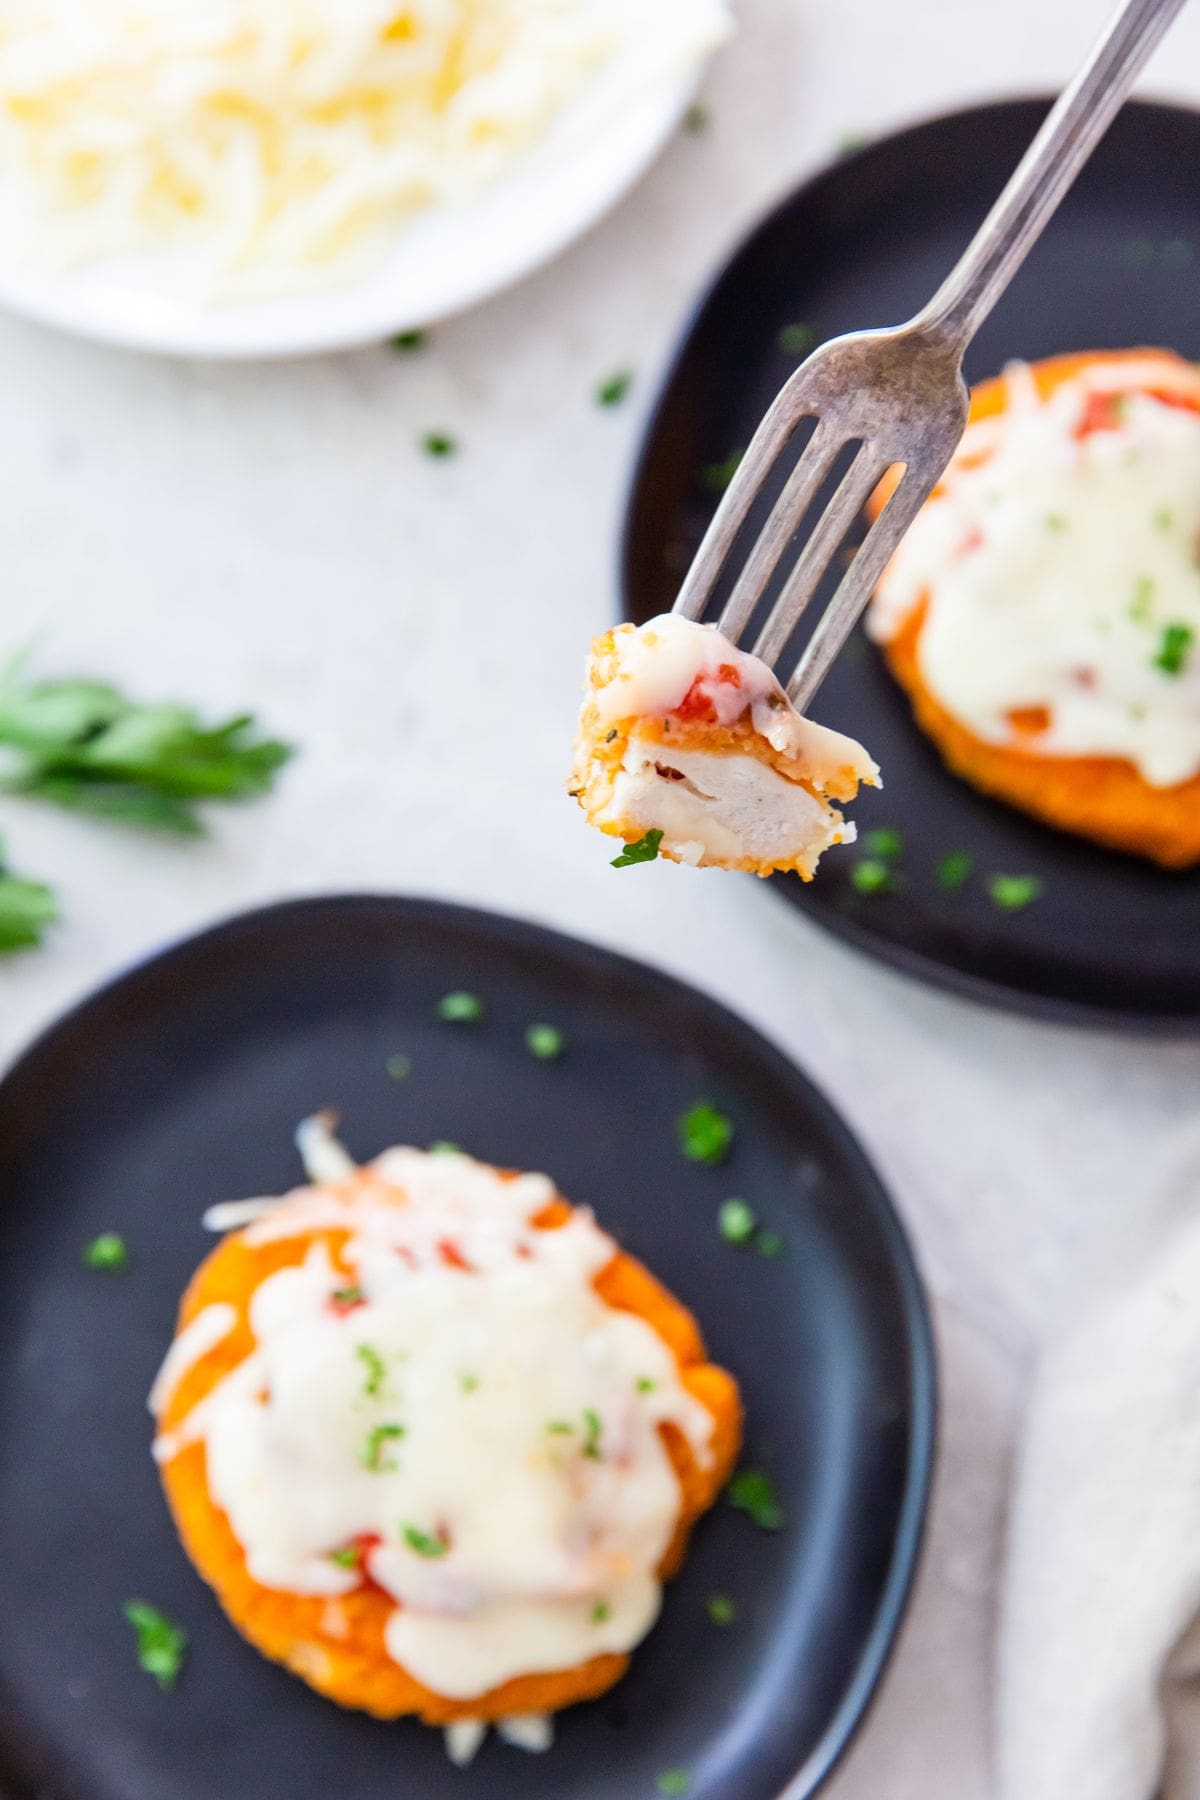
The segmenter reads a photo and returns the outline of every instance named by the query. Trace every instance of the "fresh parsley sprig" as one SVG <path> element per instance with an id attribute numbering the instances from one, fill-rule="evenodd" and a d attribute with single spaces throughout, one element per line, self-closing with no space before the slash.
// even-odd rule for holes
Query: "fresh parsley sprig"
<path id="1" fill-rule="evenodd" d="M 0 954 L 39 944 L 44 930 L 58 918 L 58 905 L 52 890 L 44 884 L 19 877 L 9 872 L 5 866 L 4 842 L 0 839 Z"/>
<path id="2" fill-rule="evenodd" d="M 107 682 L 79 679 L 30 682 L 24 676 L 24 658 L 19 658 L 0 674 L 0 746 L 6 751 L 0 784 L 8 792 L 44 799 L 59 806 L 152 829 L 197 836 L 206 829 L 196 806 L 199 801 L 241 799 L 265 792 L 292 752 L 290 745 L 256 735 L 254 716 L 243 713 L 215 726 L 204 725 L 194 708 L 180 703 L 140 704 Z"/>

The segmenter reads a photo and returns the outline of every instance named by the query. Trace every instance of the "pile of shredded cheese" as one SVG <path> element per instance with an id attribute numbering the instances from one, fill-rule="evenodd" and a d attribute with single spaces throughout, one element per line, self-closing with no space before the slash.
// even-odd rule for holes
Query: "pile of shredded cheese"
<path id="1" fill-rule="evenodd" d="M 2 0 L 0 12 L 0 252 L 62 267 L 113 255 L 184 245 L 200 250 L 214 286 L 241 296 L 346 276 L 362 268 L 400 224 L 425 208 L 462 202 L 499 178 L 552 127 L 584 86 L 622 56 L 644 81 L 698 56 L 720 38 L 726 23 L 726 0 Z"/>

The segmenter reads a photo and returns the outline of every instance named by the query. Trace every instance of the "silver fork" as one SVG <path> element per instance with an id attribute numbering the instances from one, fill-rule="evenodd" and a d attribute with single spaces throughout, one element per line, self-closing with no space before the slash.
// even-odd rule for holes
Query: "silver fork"
<path id="1" fill-rule="evenodd" d="M 963 353 L 1111 122 L 1140 69 L 1186 0 L 1124 0 L 1076 77 L 1064 90 L 962 257 L 925 308 L 901 327 L 845 334 L 817 348 L 785 384 L 751 440 L 682 585 L 673 611 L 697 620 L 703 616 L 747 516 L 800 425 L 812 417 L 816 426 L 742 566 L 717 625 L 737 643 L 840 451 L 856 442 L 859 446 L 827 505 L 812 525 L 753 650 L 773 667 L 848 530 L 886 470 L 903 464 L 899 483 L 866 534 L 786 685 L 797 708 L 806 710 L 898 543 L 948 464 L 966 424 L 968 397 L 961 371 Z"/>

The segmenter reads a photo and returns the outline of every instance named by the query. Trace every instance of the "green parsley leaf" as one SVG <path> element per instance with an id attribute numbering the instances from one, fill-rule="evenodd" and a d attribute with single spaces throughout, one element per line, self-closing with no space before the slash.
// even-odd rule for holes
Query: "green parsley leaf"
<path id="1" fill-rule="evenodd" d="M 403 1529 L 404 1541 L 415 1553 L 425 1558 L 432 1559 L 440 1558 L 446 1554 L 448 1546 L 440 1537 L 428 1534 L 412 1525 L 406 1525 Z"/>
<path id="2" fill-rule="evenodd" d="M 896 884 L 892 871 L 884 861 L 878 858 L 868 857 L 857 860 L 850 868 L 849 877 L 852 885 L 859 894 L 874 896 L 892 892 Z"/>
<path id="3" fill-rule="evenodd" d="M 395 1081 L 405 1081 L 411 1072 L 412 1066 L 411 1058 L 404 1054 L 393 1054 L 388 1057 L 385 1065 L 387 1074 Z"/>
<path id="4" fill-rule="evenodd" d="M 620 370 L 598 384 L 594 392 L 594 398 L 597 406 L 609 408 L 619 405 L 627 396 L 634 380 L 632 371 Z"/>
<path id="5" fill-rule="evenodd" d="M 360 1552 L 357 1545 L 348 1545 L 334 1550 L 329 1553 L 329 1560 L 339 1567 L 349 1569 L 358 1568 L 360 1559 Z"/>
<path id="6" fill-rule="evenodd" d="M 549 1421 L 546 1427 L 547 1432 L 554 1435 L 562 1435 L 573 1434 L 575 1427 L 569 1421 L 559 1420 Z"/>
<path id="7" fill-rule="evenodd" d="M 675 1768 L 660 1773 L 656 1779 L 656 1787 L 659 1794 L 674 1800 L 687 1794 L 690 1786 L 690 1775 L 685 1769 Z"/>
<path id="8" fill-rule="evenodd" d="M 465 1154 L 456 1143 L 444 1140 L 437 1140 L 430 1143 L 426 1154 L 433 1156 L 452 1156 Z"/>
<path id="9" fill-rule="evenodd" d="M 463 1372 L 459 1379 L 461 1391 L 465 1394 L 470 1394 L 477 1390 L 480 1384 L 480 1377 L 476 1374 L 469 1372 Z"/>
<path id="10" fill-rule="evenodd" d="M 386 1364 L 383 1357 L 375 1347 L 367 1343 L 358 1343 L 355 1348 L 355 1355 L 365 1367 L 364 1392 L 368 1397 L 375 1397 L 380 1393 L 386 1378 Z"/>
<path id="11" fill-rule="evenodd" d="M 0 954 L 39 944 L 45 928 L 58 919 L 58 907 L 52 889 L 40 883 L 26 880 L 8 873 L 5 867 L 3 843 L 0 839 Z"/>
<path id="12" fill-rule="evenodd" d="M 404 1426 L 393 1422 L 383 1422 L 371 1428 L 360 1451 L 360 1460 L 364 1467 L 373 1472 L 386 1472 L 395 1468 L 395 1463 L 383 1456 L 384 1443 L 400 1441 L 406 1434 Z"/>
<path id="13" fill-rule="evenodd" d="M 1172 529 L 1174 522 L 1174 514 L 1171 508 L 1161 507 L 1153 513 L 1153 523 L 1156 529 L 1163 532 L 1168 532 Z"/>
<path id="14" fill-rule="evenodd" d="M 731 450 L 723 460 L 705 465 L 700 470 L 700 482 L 702 487 L 710 493 L 723 494 L 733 479 L 745 454 L 744 446 Z"/>
<path id="15" fill-rule="evenodd" d="M 1056 512 L 1045 515 L 1044 522 L 1045 529 L 1055 533 L 1059 533 L 1065 530 L 1068 522 L 1065 515 Z"/>
<path id="16" fill-rule="evenodd" d="M 485 1005 L 479 997 L 469 992 L 456 991 L 447 994 L 438 1002 L 436 1010 L 438 1018 L 445 1022 L 472 1023 L 481 1021 L 485 1015 Z"/>
<path id="17" fill-rule="evenodd" d="M 803 322 L 793 322 L 781 328 L 776 337 L 776 347 L 785 356 L 799 358 L 806 356 L 818 340 L 816 332 L 810 324 Z"/>
<path id="18" fill-rule="evenodd" d="M 1129 616 L 1135 622 L 1141 623 L 1149 620 L 1155 591 L 1155 583 L 1152 577 L 1142 574 L 1135 583 L 1132 600 L 1129 609 Z"/>
<path id="19" fill-rule="evenodd" d="M 83 1262 L 91 1269 L 115 1272 L 125 1269 L 128 1263 L 128 1250 L 124 1238 L 115 1232 L 106 1232 L 99 1235 L 84 1247 L 81 1253 Z"/>
<path id="20" fill-rule="evenodd" d="M 618 868 L 656 860 L 664 833 L 661 829 L 651 829 L 641 839 L 627 844 L 621 854 L 612 860 L 611 867 Z"/>
<path id="21" fill-rule="evenodd" d="M 639 1393 L 648 1393 L 656 1390 L 658 1383 L 652 1378 L 644 1376 L 638 1378 L 636 1384 L 636 1388 Z"/>
<path id="22" fill-rule="evenodd" d="M 769 1259 L 776 1259 L 783 1254 L 785 1247 L 784 1240 L 779 1233 L 771 1231 L 763 1231 L 757 1238 L 756 1247 L 760 1255 Z"/>
<path id="23" fill-rule="evenodd" d="M 704 106 L 698 103 L 694 103 L 688 106 L 682 121 L 684 130 L 694 135 L 702 134 L 708 129 L 711 121 L 709 112 Z"/>
<path id="24" fill-rule="evenodd" d="M 739 1198 L 730 1198 L 723 1202 L 718 1211 L 718 1227 L 721 1235 L 726 1242 L 740 1246 L 748 1244 L 754 1236 L 757 1226 L 757 1217 L 747 1202 Z"/>
<path id="25" fill-rule="evenodd" d="M 1043 890 L 1043 882 L 1039 877 L 1029 876 L 996 874 L 988 877 L 986 885 L 989 894 L 994 903 L 1003 910 L 1019 910 L 1039 898 Z"/>
<path id="26" fill-rule="evenodd" d="M 1164 627 L 1159 647 L 1153 659 L 1153 666 L 1174 677 L 1182 672 L 1193 646 L 1195 635 L 1193 628 L 1185 623 L 1173 622 Z"/>
<path id="27" fill-rule="evenodd" d="M 971 853 L 964 851 L 955 851 L 945 854 L 937 865 L 936 876 L 938 884 L 943 888 L 949 890 L 960 890 L 966 883 L 974 870 L 974 858 Z"/>
<path id="28" fill-rule="evenodd" d="M 596 1601 L 592 1608 L 590 1616 L 592 1622 L 597 1624 L 605 1622 L 611 1617 L 611 1606 L 605 1601 Z"/>
<path id="29" fill-rule="evenodd" d="M 732 1598 L 722 1593 L 714 1593 L 707 1596 L 705 1603 L 707 1614 L 713 1624 L 724 1627 L 733 1623 L 736 1615 L 736 1611 Z"/>
<path id="30" fill-rule="evenodd" d="M 357 1285 L 348 1285 L 332 1290 L 331 1298 L 337 1306 L 347 1308 L 356 1305 L 364 1299 L 362 1288 Z"/>
<path id="31" fill-rule="evenodd" d="M 872 857 L 888 861 L 897 861 L 903 855 L 903 841 L 900 832 L 894 828 L 883 827 L 870 830 L 864 836 L 864 847 Z"/>
<path id="32" fill-rule="evenodd" d="M 265 792 L 293 750 L 283 742 L 255 737 L 253 715 L 240 715 L 214 727 L 205 726 L 192 708 L 179 704 L 143 705 L 130 700 L 114 687 L 97 681 L 67 680 L 26 683 L 18 663 L 0 674 L 0 742 L 12 752 L 2 784 L 5 790 L 104 818 L 184 835 L 201 835 L 205 826 L 195 807 L 203 799 L 241 799 Z"/>
<path id="33" fill-rule="evenodd" d="M 426 455 L 435 459 L 445 459 L 456 454 L 458 447 L 457 441 L 451 436 L 443 433 L 429 432 L 424 435 L 421 441 L 421 446 Z"/>
<path id="34" fill-rule="evenodd" d="M 593 1460 L 602 1460 L 601 1443 L 603 1424 L 599 1414 L 593 1408 L 586 1408 L 583 1414 L 585 1429 L 585 1436 L 582 1455 Z"/>
<path id="35" fill-rule="evenodd" d="M 406 353 L 412 353 L 424 347 L 427 340 L 425 331 L 420 330 L 409 330 L 393 335 L 389 340 L 389 347 L 399 352 Z"/>
<path id="36" fill-rule="evenodd" d="M 523 1037 L 530 1054 L 540 1060 L 553 1060 L 561 1056 L 565 1048 L 565 1037 L 560 1029 L 552 1025 L 541 1023 L 535 1023 L 527 1027 Z"/>
<path id="37" fill-rule="evenodd" d="M 161 1689 L 168 1691 L 175 1686 L 184 1661 L 189 1641 L 187 1633 L 153 1605 L 141 1600 L 129 1600 L 123 1607 L 124 1616 L 136 1633 L 138 1662 L 142 1670 L 154 1677 Z"/>
<path id="38" fill-rule="evenodd" d="M 729 1153 L 734 1133 L 731 1121 L 709 1102 L 698 1102 L 686 1111 L 677 1122 L 678 1145 L 686 1159 L 716 1165 L 722 1163 Z"/>
<path id="39" fill-rule="evenodd" d="M 777 1501 L 773 1484 L 768 1476 L 761 1471 L 746 1469 L 736 1473 L 726 1488 L 726 1497 L 733 1507 L 746 1513 L 759 1529 L 772 1532 L 782 1529 L 785 1523 L 785 1516 Z"/>

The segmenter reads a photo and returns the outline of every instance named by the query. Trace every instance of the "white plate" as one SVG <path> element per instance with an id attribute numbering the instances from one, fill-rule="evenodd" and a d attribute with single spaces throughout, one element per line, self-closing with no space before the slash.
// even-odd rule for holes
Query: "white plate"
<path id="1" fill-rule="evenodd" d="M 613 108 L 594 95 L 568 112 L 542 143 L 493 188 L 459 208 L 430 210 L 398 229 L 395 247 L 366 273 L 348 283 L 262 301 L 221 303 L 198 300 L 196 265 L 188 255 L 173 253 L 113 259 L 64 274 L 49 274 L 0 260 L 0 304 L 40 322 L 109 344 L 164 353 L 221 358 L 260 358 L 313 354 L 378 341 L 401 331 L 423 327 L 485 299 L 550 259 L 593 224 L 638 179 L 679 123 L 698 83 L 700 68 L 696 64 L 635 90 Z"/>

